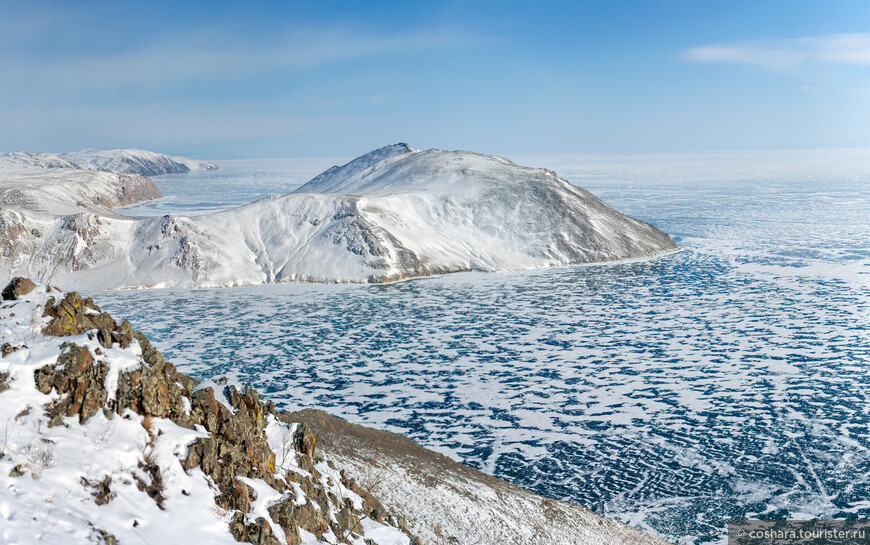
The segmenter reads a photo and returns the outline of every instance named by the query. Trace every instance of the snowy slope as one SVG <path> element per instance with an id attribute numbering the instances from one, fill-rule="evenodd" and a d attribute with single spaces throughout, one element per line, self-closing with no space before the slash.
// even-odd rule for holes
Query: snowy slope
<path id="1" fill-rule="evenodd" d="M 342 193 L 341 188 L 348 183 L 349 178 L 369 171 L 383 161 L 419 151 L 403 143 L 399 143 L 381 148 L 359 157 L 342 166 L 334 166 L 328 169 L 294 192 L 299 193 Z"/>
<path id="2" fill-rule="evenodd" d="M 627 259 L 653 255 L 677 248 L 666 235 L 652 226 L 620 214 L 589 193 L 561 179 L 552 171 L 518 166 L 504 158 L 467 152 L 434 150 L 420 151 L 399 143 L 369 155 L 379 155 L 385 150 L 391 151 L 384 159 L 374 162 L 356 160 L 299 188 L 295 193 L 329 193 L 367 196 L 361 202 L 365 214 L 401 242 L 406 249 L 421 258 L 424 267 L 488 270 L 498 270 Z"/>
<path id="3" fill-rule="evenodd" d="M 215 170 L 217 166 L 209 162 L 181 157 L 175 157 L 144 150 L 132 149 L 99 150 L 89 149 L 78 152 L 56 154 L 37 152 L 14 152 L 0 155 L 0 164 L 25 166 L 48 169 L 79 169 L 138 174 L 146 176 L 152 176 L 175 173 L 185 173 L 196 170 Z"/>
<path id="4" fill-rule="evenodd" d="M 322 450 L 354 476 L 361 486 L 373 490 L 385 505 L 408 514 L 408 527 L 426 543 L 461 543 L 483 545 L 509 544 L 524 545 L 668 545 L 664 541 L 617 521 L 600 516 L 578 505 L 542 497 L 429 450 L 400 435 L 353 424 L 318 410 L 307 409 L 294 413 L 282 413 L 279 418 L 287 422 L 304 422 L 313 429 Z"/>
<path id="5" fill-rule="evenodd" d="M 255 391 L 210 383 L 200 384 L 178 373 L 127 321 L 119 326 L 90 301 L 40 285 L 14 300 L 0 301 L 0 494 L 0 542 L 5 543 L 141 543 L 178 543 L 231 544 L 241 540 L 266 545 L 327 543 L 409 545 L 413 537 L 399 528 L 402 519 L 379 506 L 378 500 L 352 483 L 327 459 L 314 453 L 314 438 L 303 427 L 279 423 L 270 404 L 260 402 Z M 50 306 L 58 310 L 58 317 L 43 315 Z M 95 321 L 89 326 L 80 325 L 86 318 Z M 99 323 L 101 330 L 87 328 Z"/>
<path id="6" fill-rule="evenodd" d="M 8 273 L 43 276 L 50 272 L 55 282 L 68 282 L 78 287 L 209 287 L 295 281 L 332 282 L 385 282 L 421 276 L 471 270 L 494 271 L 643 258 L 677 250 L 667 235 L 650 225 L 618 213 L 586 191 L 576 187 L 547 170 L 520 167 L 503 158 L 465 152 L 421 151 L 399 144 L 374 151 L 343 166 L 331 168 L 292 194 L 272 197 L 230 210 L 198 217 L 120 218 L 79 200 L 74 221 L 68 208 L 54 216 L 16 218 L 16 232 L 0 262 Z M 32 235 L 31 222 L 48 235 L 43 238 Z M 16 212 L 27 217 L 31 208 Z"/>
<path id="7" fill-rule="evenodd" d="M 57 168 L 76 169 L 80 167 L 64 158 L 59 155 L 48 153 L 19 151 L 0 155 L 0 165 L 4 165 L 8 166 L 15 165 L 51 169 Z"/>
<path id="8" fill-rule="evenodd" d="M 0 209 L 4 210 L 12 208 L 22 211 L 42 212 L 53 215 L 64 215 L 85 210 L 104 213 L 115 207 L 161 197 L 161 193 L 153 181 L 143 175 L 100 171 L 92 171 L 73 168 L 31 166 L 8 162 L 0 158 Z"/>
<path id="9" fill-rule="evenodd" d="M 154 176 L 175 173 L 184 173 L 194 170 L 213 170 L 218 168 L 212 163 L 179 157 L 173 157 L 149 151 L 133 149 L 98 150 L 92 149 L 77 152 L 61 154 L 61 157 L 75 164 L 84 169 L 95 170 L 106 170 L 127 173 L 136 173 L 148 176 Z"/>

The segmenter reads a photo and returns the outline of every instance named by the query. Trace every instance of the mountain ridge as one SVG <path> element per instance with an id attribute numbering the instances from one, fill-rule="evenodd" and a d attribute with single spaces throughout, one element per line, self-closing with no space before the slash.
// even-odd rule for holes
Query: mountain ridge
<path id="1" fill-rule="evenodd" d="M 129 148 L 109 150 L 88 149 L 77 152 L 70 152 L 58 154 L 38 152 L 17 151 L 0 155 L 0 161 L 23 166 L 50 169 L 60 168 L 90 170 L 154 176 L 169 174 L 183 174 L 195 170 L 216 170 L 217 166 L 209 162 L 162 154 L 145 150 Z"/>
<path id="2" fill-rule="evenodd" d="M 521 270 L 552 266 L 633 260 L 665 254 L 678 249 L 668 236 L 653 226 L 617 212 L 591 194 L 546 170 L 518 166 L 503 158 L 460 151 L 417 150 L 403 143 L 381 148 L 338 167 L 332 167 L 293 193 L 270 197 L 232 209 L 194 217 L 133 218 L 117 216 L 91 196 L 76 194 L 75 203 L 53 201 L 53 206 L 0 208 L 0 218 L 5 218 L 4 252 L 0 252 L 0 265 L 14 275 L 51 274 L 57 283 L 69 281 L 80 288 L 215 287 L 281 282 L 382 283 L 452 272 Z M 82 170 L 29 168 L 29 175 L 72 176 Z M 20 183 L 21 176 L 4 178 L 0 169 L 0 191 Z M 50 194 L 48 185 L 37 185 L 35 201 L 40 191 Z M 86 194 L 89 183 L 71 184 Z"/>

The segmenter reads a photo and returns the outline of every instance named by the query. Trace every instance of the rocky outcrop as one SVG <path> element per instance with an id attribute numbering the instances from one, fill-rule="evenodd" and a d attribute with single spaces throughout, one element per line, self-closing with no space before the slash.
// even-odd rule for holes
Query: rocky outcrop
<path id="1" fill-rule="evenodd" d="M 20 277 L 16 277 L 2 290 L 2 300 L 15 300 L 20 297 L 29 293 L 37 286 L 29 279 Z"/>
<path id="2" fill-rule="evenodd" d="M 45 307 L 44 316 L 50 318 L 49 323 L 43 329 L 44 334 L 54 336 L 66 336 L 77 335 L 93 329 L 100 329 L 100 335 L 104 335 L 103 331 L 110 331 L 109 335 L 118 327 L 114 320 L 106 313 L 101 313 L 99 309 L 90 298 L 82 299 L 77 292 L 69 292 L 59 302 L 55 301 L 54 297 L 50 298 Z M 132 331 L 128 321 L 124 332 Z"/>
<path id="3" fill-rule="evenodd" d="M 296 425 L 282 458 L 293 456 L 296 470 L 282 471 L 267 436 L 268 423 L 277 419 L 274 403 L 262 401 L 255 389 L 225 385 L 203 386 L 168 363 L 143 333 L 134 330 L 128 320 L 118 323 L 89 299 L 72 292 L 46 302 L 43 315 L 47 322 L 42 333 L 62 337 L 86 334 L 102 348 L 93 349 L 71 342 L 64 343 L 57 361 L 34 371 L 34 380 L 39 392 L 59 394 L 45 410 L 51 418 L 49 426 L 69 425 L 67 418 L 76 416 L 82 425 L 99 412 L 112 419 L 131 411 L 145 417 L 144 426 L 152 418 L 165 418 L 184 428 L 203 430 L 208 434 L 189 445 L 180 463 L 188 472 L 198 468 L 213 481 L 218 490 L 214 500 L 217 507 L 233 513 L 228 527 L 237 540 L 262 545 L 278 545 L 280 533 L 289 545 L 301 544 L 300 528 L 322 539 L 330 532 L 341 543 L 351 543 L 365 534 L 361 522 L 365 518 L 400 528 L 404 519 L 388 511 L 371 493 L 359 487 L 352 479 L 340 473 L 340 485 L 364 499 L 358 507 L 323 484 L 333 478 L 323 474 L 322 458 L 315 449 L 316 440 L 307 424 Z M 109 369 L 103 352 L 116 346 L 127 347 L 137 343 L 142 352 L 138 366 L 120 372 L 115 383 L 108 380 Z M 280 530 L 251 510 L 257 493 L 242 479 L 260 479 L 278 493 L 289 493 L 288 498 L 271 504 L 267 511 Z M 146 458 L 140 464 L 139 487 L 162 509 L 162 477 L 160 467 Z M 87 483 L 98 505 L 112 500 L 111 478 Z M 6 288 L 13 292 L 27 283 L 18 278 Z M 299 504 L 295 490 L 303 492 L 308 502 Z M 410 543 L 420 543 L 413 535 Z"/>

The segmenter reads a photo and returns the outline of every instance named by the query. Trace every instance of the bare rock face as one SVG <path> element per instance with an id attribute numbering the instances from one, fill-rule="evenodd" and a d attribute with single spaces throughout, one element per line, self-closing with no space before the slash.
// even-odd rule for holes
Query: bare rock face
<path id="1" fill-rule="evenodd" d="M 108 368 L 105 362 L 96 362 L 89 350 L 71 343 L 65 343 L 61 355 L 53 366 L 45 366 L 35 373 L 35 382 L 39 391 L 46 394 L 54 390 L 61 394 L 68 393 L 49 408 L 49 413 L 53 416 L 49 426 L 62 424 L 62 417 L 79 416 L 79 421 L 83 424 L 103 406 L 107 397 L 103 384 Z"/>
<path id="2" fill-rule="evenodd" d="M 62 394 L 46 409 L 52 418 L 49 426 L 66 425 L 63 418 L 77 416 L 82 425 L 101 410 L 109 417 L 130 410 L 142 416 L 166 418 L 187 429 L 204 428 L 210 436 L 193 441 L 180 461 L 186 472 L 198 468 L 217 485 L 216 506 L 236 512 L 228 526 L 236 540 L 261 545 L 280 545 L 274 529 L 266 519 L 250 515 L 255 492 L 238 478 L 260 479 L 279 492 L 288 492 L 288 498 L 268 507 L 272 520 L 281 527 L 289 545 L 299 545 L 301 541 L 299 530 L 303 529 L 322 539 L 331 532 L 343 543 L 351 543 L 363 534 L 361 520 L 366 517 L 395 526 L 401 518 L 388 513 L 377 499 L 342 474 L 342 485 L 364 498 L 363 509 L 359 510 L 329 492 L 322 484 L 323 476 L 316 467 L 315 437 L 308 425 L 298 425 L 288 446 L 303 472 L 276 473 L 276 453 L 271 450 L 266 434 L 269 418 L 277 418 L 274 403 L 262 401 L 255 389 L 226 386 L 222 393 L 230 407 L 216 399 L 213 387 L 198 388 L 198 381 L 177 371 L 141 332 L 135 331 L 127 320 L 119 324 L 90 300 L 72 291 L 59 301 L 49 298 L 43 315 L 50 318 L 44 334 L 63 337 L 87 333 L 104 348 L 127 347 L 136 341 L 141 349 L 140 366 L 119 373 L 116 392 L 108 392 L 106 384 L 108 366 L 101 348 L 95 350 L 69 342 L 64 344 L 58 360 L 35 371 L 34 380 L 40 392 Z M 162 478 L 159 467 L 146 461 L 139 467 L 147 478 L 136 484 L 162 508 Z M 110 480 L 88 483 L 98 504 L 109 502 L 113 497 Z M 295 504 L 294 484 L 299 486 L 309 501 L 300 507 Z M 405 530 L 414 544 L 416 538 Z"/>
<path id="3" fill-rule="evenodd" d="M 29 279 L 20 277 L 16 277 L 2 290 L 2 300 L 15 300 L 22 296 L 30 293 L 37 286 Z"/>
<path id="4" fill-rule="evenodd" d="M 119 174 L 118 177 L 119 182 L 116 187 L 114 196 L 110 200 L 105 203 L 108 207 L 122 206 L 159 198 L 163 196 L 159 189 L 150 178 L 140 174 Z"/>

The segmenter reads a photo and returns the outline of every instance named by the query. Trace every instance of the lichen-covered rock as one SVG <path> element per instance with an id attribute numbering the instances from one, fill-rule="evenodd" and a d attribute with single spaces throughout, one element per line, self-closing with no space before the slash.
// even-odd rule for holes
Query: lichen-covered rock
<path id="1" fill-rule="evenodd" d="M 258 517 L 254 522 L 248 522 L 245 516 L 241 513 L 236 513 L 230 524 L 231 531 L 236 540 L 243 541 L 257 545 L 282 545 L 274 535 L 271 526 L 263 517 Z"/>
<path id="2" fill-rule="evenodd" d="M 0 347 L 0 357 L 5 357 L 21 349 L 21 346 L 14 346 L 9 343 L 3 343 Z"/>
<path id="3" fill-rule="evenodd" d="M 52 318 L 42 332 L 47 335 L 58 336 L 66 336 L 77 335 L 93 329 L 100 329 L 115 330 L 117 325 L 108 313 L 101 313 L 99 309 L 90 298 L 82 299 L 77 292 L 69 292 L 59 303 L 55 303 L 55 298 L 50 298 L 46 305 L 44 316 Z"/>
<path id="4" fill-rule="evenodd" d="M 139 463 L 139 467 L 146 479 L 137 478 L 137 487 L 142 491 L 146 492 L 155 502 L 160 509 L 164 510 L 163 483 L 163 476 L 160 468 L 151 458 L 146 458 Z"/>
<path id="5" fill-rule="evenodd" d="M 22 296 L 30 293 L 37 286 L 30 279 L 19 277 L 15 277 L 2 291 L 2 300 L 15 300 Z"/>
<path id="6" fill-rule="evenodd" d="M 40 392 L 47 394 L 54 390 L 61 394 L 69 394 L 60 398 L 48 409 L 53 418 L 78 415 L 80 423 L 84 423 L 106 405 L 107 393 L 103 386 L 109 366 L 103 361 L 96 361 L 88 349 L 71 343 L 65 343 L 55 365 L 47 365 L 36 371 L 34 377 L 37 388 Z M 53 423 L 60 423 L 54 419 Z"/>
<path id="7" fill-rule="evenodd" d="M 324 511 L 310 502 L 297 506 L 293 501 L 286 501 L 275 504 L 268 509 L 273 520 L 281 526 L 287 536 L 296 535 L 298 540 L 298 528 L 310 532 L 320 539 L 330 528 L 329 521 L 324 514 Z M 288 543 L 292 543 L 292 539 L 288 539 Z"/>
<path id="8" fill-rule="evenodd" d="M 295 434 L 295 438 L 296 448 L 300 453 L 304 454 L 309 461 L 313 461 L 316 440 L 313 433 L 307 425 L 301 422 L 297 427 Z"/>
<path id="9" fill-rule="evenodd" d="M 341 533 L 340 535 L 346 536 L 352 533 L 363 534 L 360 518 L 355 515 L 352 506 L 346 504 L 340 511 L 337 517 L 338 521 L 338 528 Z"/>

